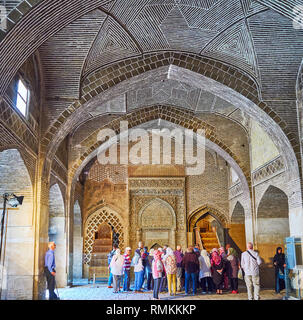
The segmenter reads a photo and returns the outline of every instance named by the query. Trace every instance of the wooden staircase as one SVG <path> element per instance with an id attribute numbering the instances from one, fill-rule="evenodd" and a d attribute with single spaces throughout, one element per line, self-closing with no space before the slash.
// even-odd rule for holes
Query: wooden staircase
<path id="1" fill-rule="evenodd" d="M 219 248 L 220 246 L 217 239 L 216 233 L 211 231 L 207 231 L 209 232 L 201 232 L 200 235 L 202 241 L 203 247 L 203 248 L 209 252 L 214 248 Z"/>
<path id="2" fill-rule="evenodd" d="M 109 275 L 108 263 L 108 259 L 107 255 L 111 252 L 112 248 L 112 239 L 111 230 L 106 225 L 102 225 L 99 230 L 99 238 L 94 240 L 89 270 L 89 280 L 92 280 L 94 277 L 102 280 L 106 280 Z"/>

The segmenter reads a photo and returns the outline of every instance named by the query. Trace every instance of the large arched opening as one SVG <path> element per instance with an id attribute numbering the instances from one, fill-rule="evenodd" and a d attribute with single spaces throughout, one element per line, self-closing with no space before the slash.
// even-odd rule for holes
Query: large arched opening
<path id="1" fill-rule="evenodd" d="M 52 185 L 49 192 L 49 231 L 48 233 L 49 237 L 49 241 L 54 241 L 56 244 L 56 267 L 57 275 L 56 280 L 58 287 L 65 287 L 67 284 L 67 245 L 66 222 L 65 207 L 61 189 L 57 183 Z"/>
<path id="2" fill-rule="evenodd" d="M 270 185 L 265 192 L 258 207 L 257 216 L 257 229 L 256 233 L 257 247 L 259 252 L 262 253 L 261 257 L 264 262 L 261 266 L 261 285 L 264 287 L 274 287 L 273 257 L 276 253 L 276 247 L 284 247 L 284 239 L 290 235 L 289 220 L 289 207 L 287 195 L 280 189 L 274 186 Z"/>
<path id="3" fill-rule="evenodd" d="M 34 209 L 34 201 L 32 184 L 28 170 L 20 153 L 17 149 L 10 149 L 0 152 L 0 174 L 1 178 L 0 191 L 1 196 L 0 201 L 1 215 L 3 208 L 3 196 L 5 193 L 25 196 L 22 205 L 12 209 L 7 203 L 6 219 L 4 221 L 4 226 L 1 262 L 1 299 L 15 300 L 20 299 L 31 300 L 33 297 L 34 256 L 35 241 L 34 232 Z"/>

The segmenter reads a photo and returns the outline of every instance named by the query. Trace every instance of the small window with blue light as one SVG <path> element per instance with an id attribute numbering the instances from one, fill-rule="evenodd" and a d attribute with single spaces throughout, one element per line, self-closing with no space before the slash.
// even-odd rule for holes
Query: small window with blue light
<path id="1" fill-rule="evenodd" d="M 17 92 L 16 103 L 16 107 L 26 118 L 27 113 L 29 100 L 30 92 L 28 88 L 22 79 L 19 79 L 17 83 Z"/>

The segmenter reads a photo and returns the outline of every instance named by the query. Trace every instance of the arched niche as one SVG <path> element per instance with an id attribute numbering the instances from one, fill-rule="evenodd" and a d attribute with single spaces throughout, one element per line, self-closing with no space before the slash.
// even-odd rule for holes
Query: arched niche
<path id="1" fill-rule="evenodd" d="M 66 229 L 65 208 L 64 201 L 61 190 L 58 184 L 56 183 L 50 187 L 49 196 L 49 241 L 54 241 L 56 244 L 56 249 L 55 253 L 56 261 L 56 269 L 57 273 L 56 280 L 58 287 L 65 287 L 67 284 L 67 251 Z"/>
<path id="2" fill-rule="evenodd" d="M 95 238 L 95 234 L 99 231 L 100 226 L 105 223 L 109 225 L 112 229 L 113 233 L 113 242 L 123 251 L 126 241 L 125 222 L 118 212 L 112 209 L 109 205 L 104 205 L 89 215 L 84 223 L 83 231 L 84 235 L 83 262 L 83 273 L 85 278 L 87 278 L 89 274 L 89 267 Z"/>
<path id="3" fill-rule="evenodd" d="M 163 200 L 158 198 L 156 198 L 151 200 L 144 205 L 139 212 L 138 217 L 138 228 L 142 236 L 142 240 L 146 246 L 151 247 L 155 242 L 162 246 L 167 244 L 173 248 L 175 248 L 176 244 L 176 215 L 173 209 L 170 204 Z"/>
<path id="4" fill-rule="evenodd" d="M 276 248 L 280 246 L 283 247 L 285 237 L 289 236 L 290 232 L 289 225 L 289 208 L 287 195 L 280 189 L 274 186 L 270 185 L 265 192 L 260 202 L 257 212 L 257 225 L 256 236 L 257 246 L 260 256 L 264 259 L 264 263 L 261 266 L 261 285 L 264 287 L 274 288 L 274 273 L 272 265 L 272 260 L 276 252 Z"/>
<path id="5" fill-rule="evenodd" d="M 231 221 L 228 230 L 226 242 L 228 243 L 240 253 L 246 250 L 246 244 L 245 223 L 245 212 L 244 208 L 238 200 L 232 212 Z"/>
<path id="6" fill-rule="evenodd" d="M 1 288 L 1 299 L 16 300 L 33 299 L 34 256 L 35 240 L 33 222 L 33 189 L 29 173 L 20 152 L 16 149 L 10 149 L 0 152 L 0 175 L 1 179 L 0 188 L 0 211 L 2 217 L 3 203 L 3 199 L 2 195 L 5 193 L 11 194 L 12 192 L 18 196 L 25 196 L 22 205 L 12 209 L 8 204 L 7 207 L 6 218 L 4 224 L 4 232 L 1 262 L 1 266 L 4 266 L 0 284 Z"/>
<path id="7" fill-rule="evenodd" d="M 82 224 L 82 221 L 81 208 L 78 201 L 77 200 L 74 204 L 73 213 L 74 213 L 73 228 L 73 279 L 81 279 L 83 275 L 82 268 L 83 246 Z"/>
<path id="8" fill-rule="evenodd" d="M 207 220 L 212 230 L 215 230 L 219 244 L 219 245 L 224 246 L 225 244 L 225 229 L 228 224 L 228 220 L 226 216 L 218 210 L 208 205 L 204 205 L 197 209 L 192 212 L 189 216 L 187 220 L 189 233 L 188 238 L 189 246 L 199 242 L 196 236 L 196 229 L 200 225 L 203 220 Z"/>

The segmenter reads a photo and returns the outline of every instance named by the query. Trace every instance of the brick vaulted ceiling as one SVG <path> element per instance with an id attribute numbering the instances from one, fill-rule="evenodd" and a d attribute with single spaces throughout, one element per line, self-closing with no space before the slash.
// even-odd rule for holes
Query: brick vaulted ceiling
<path id="1" fill-rule="evenodd" d="M 231 66 L 252 80 L 257 88 L 259 101 L 263 101 L 283 119 L 293 134 L 297 136 L 296 94 L 295 89 L 296 77 L 303 55 L 303 30 L 293 28 L 294 8 L 303 1 L 262 0 L 258 1 L 250 0 L 103 0 L 45 0 L 7 1 L 1 0 L 0 5 L 5 5 L 7 17 L 6 30 L 1 30 L 0 57 L 0 94 L 4 92 L 15 74 L 30 55 L 38 51 L 41 59 L 45 88 L 45 107 L 49 111 L 44 118 L 44 133 L 73 102 L 81 99 L 84 93 L 85 84 L 94 77 L 97 71 L 107 68 L 113 64 L 133 58 L 140 60 L 149 54 L 171 52 L 180 52 L 221 62 L 227 66 Z"/>

